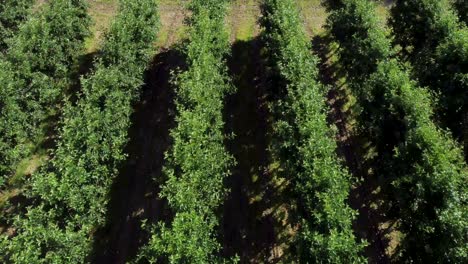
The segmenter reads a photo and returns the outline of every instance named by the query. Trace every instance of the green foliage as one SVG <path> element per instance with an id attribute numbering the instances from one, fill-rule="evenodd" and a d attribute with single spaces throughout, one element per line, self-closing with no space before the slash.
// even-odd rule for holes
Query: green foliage
<path id="1" fill-rule="evenodd" d="M 390 59 L 386 52 L 382 52 L 381 59 L 374 62 L 375 70 L 367 72 L 361 80 L 352 78 L 351 86 L 362 110 L 359 117 L 362 129 L 377 148 L 378 156 L 376 160 L 377 172 L 392 182 L 393 188 L 386 186 L 395 199 L 395 205 L 399 212 L 400 229 L 404 235 L 399 251 L 399 261 L 409 263 L 417 262 L 446 263 L 465 263 L 468 258 L 468 222 L 467 213 L 468 191 L 467 187 L 468 172 L 462 156 L 460 147 L 445 133 L 436 127 L 431 119 L 433 114 L 430 96 L 428 92 L 418 87 L 396 60 Z M 355 74 L 354 68 L 362 69 L 361 60 L 352 58 L 353 54 L 342 49 L 350 47 L 349 40 L 361 44 L 354 49 L 373 52 L 374 48 L 369 48 L 363 40 L 356 41 L 356 31 L 365 31 L 378 25 L 363 22 L 362 26 L 340 33 L 354 38 L 334 37 L 340 45 L 340 55 L 343 60 L 352 62 L 345 69 L 348 74 Z M 374 12 L 350 7 L 353 1 L 349 1 L 347 6 L 333 15 L 348 14 L 351 21 L 363 16 L 362 12 Z M 447 42 L 445 50 L 456 48 L 461 37 Z M 333 19 L 328 23 L 351 23 L 343 20 Z M 373 43 L 389 42 L 387 40 L 380 40 Z M 457 56 L 447 56 L 456 60 Z M 357 6 L 361 0 L 355 0 Z M 456 49 L 455 54 L 461 54 Z"/>
<path id="2" fill-rule="evenodd" d="M 0 109 L 0 153 L 1 157 L 0 164 L 2 178 L 7 179 L 14 169 L 16 163 L 27 155 L 31 148 L 27 144 L 35 141 L 42 133 L 41 126 L 59 100 L 64 91 L 70 83 L 70 76 L 77 59 L 83 48 L 84 39 L 88 34 L 89 19 L 84 1 L 58 0 L 46 5 L 42 11 L 35 16 L 28 19 L 20 28 L 13 38 L 9 39 L 9 48 L 5 56 L 0 58 L 6 69 L 0 74 L 1 90 L 0 106 L 5 106 Z"/>
<path id="3" fill-rule="evenodd" d="M 468 192 L 466 186 L 468 179 L 468 171 L 462 157 L 460 148 L 448 135 L 438 129 L 431 120 L 432 112 L 430 97 L 426 91 L 416 87 L 414 82 L 410 80 L 408 74 L 399 67 L 397 61 L 381 62 L 378 69 L 363 85 L 370 95 L 369 100 L 376 100 L 385 103 L 386 111 L 395 119 L 400 118 L 399 122 L 405 124 L 404 131 L 404 140 L 395 147 L 390 173 L 397 179 L 393 181 L 396 193 L 394 197 L 397 199 L 400 212 L 401 229 L 405 235 L 402 246 L 401 259 L 406 261 L 442 263 L 449 261 L 456 263 L 464 263 L 468 258 L 467 235 L 468 229 Z M 376 110 L 375 119 L 383 116 Z"/>
<path id="4" fill-rule="evenodd" d="M 450 34 L 450 36 L 441 41 L 434 52 L 434 58 L 426 72 L 418 72 L 417 74 L 422 79 L 423 83 L 439 94 L 439 100 L 437 112 L 440 117 L 456 137 L 463 138 L 463 133 L 467 133 L 468 124 L 463 122 L 464 118 L 468 118 L 468 107 L 466 103 L 468 99 L 468 28 L 464 27 L 456 30 Z M 468 147 L 468 138 L 464 137 L 465 147 Z"/>
<path id="5" fill-rule="evenodd" d="M 150 61 L 156 34 L 159 23 L 157 6 L 153 0 L 121 0 L 120 11 L 106 36 L 101 55 L 96 64 L 94 73 L 86 78 L 82 79 L 82 93 L 76 104 L 66 103 L 60 130 L 60 138 L 52 160 L 38 173 L 33 176 L 29 197 L 35 200 L 36 205 L 30 208 L 25 216 L 14 222 L 18 234 L 10 239 L 8 245 L 2 255 L 6 262 L 21 263 L 82 263 L 88 260 L 92 249 L 93 232 L 104 224 L 111 185 L 125 156 L 124 148 L 128 140 L 127 132 L 130 126 L 130 116 L 133 111 L 132 105 L 139 96 L 139 89 L 143 83 L 144 72 Z"/>
<path id="6" fill-rule="evenodd" d="M 65 89 L 71 68 L 76 62 L 77 57 L 83 49 L 83 44 L 84 40 L 89 34 L 88 28 L 90 23 L 90 19 L 87 14 L 87 6 L 85 1 L 59 0 L 61 1 L 51 1 L 39 15 L 30 18 L 21 28 L 17 35 L 10 42 L 10 49 L 8 50 L 7 57 L 18 69 L 19 78 L 25 80 L 27 86 L 26 90 L 30 101 L 36 101 L 36 106 L 30 106 L 35 110 L 44 112 L 46 107 L 55 102 Z"/>
<path id="7" fill-rule="evenodd" d="M 383 28 L 379 26 L 379 22 L 375 13 L 376 3 L 366 0 L 361 0 L 343 1 L 343 8 L 339 8 L 332 12 L 327 20 L 327 26 L 330 32 L 339 43 L 341 48 L 340 56 L 340 61 L 349 72 L 349 76 L 352 80 L 361 81 L 369 76 L 368 74 L 375 71 L 379 61 L 392 55 L 391 43 L 388 38 L 388 32 Z"/>
<path id="8" fill-rule="evenodd" d="M 300 216 L 300 226 L 297 243 L 299 259 L 305 263 L 366 263 L 361 254 L 365 244 L 357 242 L 352 229 L 352 221 L 356 213 L 346 203 L 350 191 L 351 179 L 336 155 L 335 135 L 327 124 L 326 88 L 317 81 L 317 58 L 310 53 L 311 48 L 302 26 L 297 7 L 293 0 L 266 0 L 265 4 L 264 23 L 266 27 L 266 40 L 269 53 L 274 69 L 281 76 L 283 83 L 278 94 L 284 94 L 284 98 L 277 102 L 275 108 L 274 142 L 286 176 L 292 180 L 300 209 L 304 213 Z"/>
<path id="9" fill-rule="evenodd" d="M 145 259 L 153 263 L 160 259 L 166 260 L 170 263 L 218 263 L 223 261 L 218 255 L 220 248 L 217 238 L 218 221 L 216 212 L 225 199 L 227 191 L 224 187 L 224 180 L 230 173 L 230 168 L 234 165 L 234 161 L 224 148 L 224 125 L 222 112 L 224 105 L 224 97 L 232 88 L 226 75 L 226 68 L 223 57 L 228 49 L 228 38 L 224 29 L 225 1 L 214 1 L 193 0 L 189 6 L 193 14 L 189 22 L 190 27 L 189 42 L 185 50 L 188 63 L 188 70 L 178 74 L 176 83 L 178 87 L 176 100 L 177 114 L 176 118 L 177 126 L 170 132 L 174 142 L 171 150 L 167 153 L 164 171 L 168 179 L 162 190 L 162 196 L 166 198 L 175 216 L 170 226 L 161 223 L 154 231 L 153 237 L 140 254 L 139 259 Z"/>
<path id="10" fill-rule="evenodd" d="M 29 127 L 30 123 L 28 121 L 26 113 L 23 112 L 19 104 L 19 100 L 17 92 L 17 88 L 23 84 L 14 78 L 14 71 L 10 63 L 2 58 L 0 58 L 0 85 L 0 154 L 0 186 L 2 186 L 8 178 L 12 171 L 12 165 L 19 161 L 21 157 L 28 151 L 25 149 L 28 136 L 25 132 L 25 128 Z"/>
<path id="11" fill-rule="evenodd" d="M 20 25 L 29 15 L 30 9 L 34 2 L 33 0 L 2 0 L 0 3 L 0 53 L 7 49 L 7 45 L 6 40 L 12 37 L 18 29 Z"/>
<path id="12" fill-rule="evenodd" d="M 460 23 L 448 0 L 399 0 L 392 9 L 390 22 L 395 35 L 395 42 L 403 48 L 403 53 L 414 66 L 413 74 L 417 77 L 421 85 L 430 87 L 432 91 L 440 95 L 436 111 L 443 125 L 449 128 L 456 137 L 461 138 L 463 133 L 463 126 L 462 121 L 468 111 L 466 106 L 468 83 L 468 29 L 465 24 Z M 464 140 L 468 145 L 468 137 Z"/>
<path id="13" fill-rule="evenodd" d="M 409 55 L 414 56 L 419 53 L 424 49 L 434 49 L 440 41 L 447 37 L 457 26 L 458 20 L 453 12 L 450 8 L 450 4 L 448 0 L 397 0 L 391 10 L 391 15 L 389 22 L 394 32 L 395 39 L 395 43 L 401 46 L 403 50 Z"/>

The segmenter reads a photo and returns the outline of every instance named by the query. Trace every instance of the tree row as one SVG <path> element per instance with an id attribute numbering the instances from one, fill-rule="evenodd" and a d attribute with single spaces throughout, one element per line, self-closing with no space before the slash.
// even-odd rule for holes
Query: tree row
<path id="1" fill-rule="evenodd" d="M 274 70 L 273 74 L 279 76 L 280 80 L 275 91 L 274 116 L 274 143 L 276 154 L 279 158 L 283 172 L 293 185 L 295 199 L 298 205 L 299 228 L 295 245 L 297 249 L 297 258 L 302 263 L 365 263 L 362 253 L 365 243 L 358 242 L 353 233 L 352 222 L 357 213 L 348 206 L 347 201 L 351 186 L 351 177 L 336 154 L 336 135 L 327 123 L 328 108 L 326 104 L 327 87 L 319 83 L 318 78 L 317 57 L 311 53 L 311 46 L 303 28 L 295 0 L 266 0 L 265 4 L 264 19 L 266 43 L 269 58 Z"/>
<path id="2" fill-rule="evenodd" d="M 144 72 L 152 57 L 155 39 L 159 23 L 157 6 L 153 0 L 123 0 L 119 2 L 120 10 L 106 35 L 92 73 L 81 80 L 81 91 L 76 102 L 66 101 L 61 119 L 57 147 L 53 153 L 53 158 L 36 173 L 32 175 L 27 195 L 31 203 L 25 214 L 20 216 L 14 221 L 15 235 L 2 240 L 2 250 L 0 258 L 6 263 L 82 263 L 90 261 L 94 235 L 97 230 L 105 224 L 107 207 L 111 185 L 126 157 L 123 149 L 128 141 L 127 132 L 130 126 L 130 116 L 133 111 L 132 105 L 139 97 L 139 92 L 143 82 Z M 63 16 L 67 14 L 66 9 L 55 10 L 55 16 Z M 71 6 L 80 1 L 53 1 L 53 3 L 65 2 Z M 62 28 L 70 27 L 74 24 L 62 24 Z M 67 54 L 75 54 L 70 49 Z M 61 34 L 60 38 L 67 37 Z M 68 22 L 62 19 L 62 23 Z"/>
<path id="3" fill-rule="evenodd" d="M 225 200 L 227 191 L 224 185 L 225 180 L 230 174 L 230 169 L 235 163 L 233 158 L 225 149 L 223 112 L 225 96 L 234 90 L 227 76 L 227 69 L 224 57 L 229 49 L 228 36 L 224 29 L 224 22 L 227 1 L 211 0 L 193 0 L 187 5 L 192 14 L 189 23 L 189 37 L 187 45 L 183 48 L 188 66 L 187 70 L 176 75 L 176 126 L 171 132 L 173 144 L 166 156 L 163 172 L 166 178 L 160 195 L 167 200 L 174 216 L 169 225 L 161 223 L 153 229 L 153 234 L 147 246 L 142 249 L 139 258 L 154 263 L 158 261 L 173 263 L 219 263 L 228 260 L 222 260 L 219 254 L 221 248 L 218 238 L 219 217 L 218 210 Z"/>
<path id="4" fill-rule="evenodd" d="M 4 56 L 0 57 L 0 62 L 2 69 L 0 76 L 0 172 L 0 186 L 7 181 L 14 172 L 18 162 L 28 156 L 34 148 L 45 136 L 45 120 L 57 113 L 57 105 L 62 99 L 72 81 L 71 78 L 74 66 L 83 48 L 84 39 L 89 35 L 88 29 L 90 22 L 84 1 L 78 1 L 58 0 L 46 5 L 36 14 L 28 18 L 10 38 L 6 40 L 7 46 Z M 3 13 L 23 14 L 15 16 L 16 20 L 25 16 L 25 11 L 10 4 L 9 9 Z M 6 12 L 10 10 L 15 10 L 18 12 Z M 11 2 L 6 0 L 5 5 Z"/>
<path id="5" fill-rule="evenodd" d="M 435 112 L 438 120 L 442 126 L 450 129 L 454 136 L 465 143 L 465 154 L 468 147 L 468 108 L 466 103 L 468 99 L 468 29 L 466 24 L 460 22 L 449 0 L 418 0 L 414 1 L 398 0 L 391 10 L 390 24 L 393 30 L 395 44 L 401 46 L 401 54 L 404 60 L 410 62 L 413 67 L 412 74 L 422 86 L 427 86 L 436 96 Z M 455 4 L 459 9 L 461 17 L 466 14 L 467 1 L 460 1 Z M 465 9 L 463 14 L 463 4 Z"/>
<path id="6" fill-rule="evenodd" d="M 399 223 L 398 229 L 403 233 L 397 253 L 399 261 L 410 263 L 414 262 L 457 263 L 466 262 L 468 255 L 467 241 L 468 225 L 467 191 L 468 171 L 459 146 L 450 136 L 433 122 L 433 105 L 429 91 L 419 87 L 415 81 L 411 79 L 409 71 L 396 59 L 396 53 L 392 46 L 388 30 L 375 17 L 376 5 L 368 0 L 348 0 L 332 11 L 328 21 L 328 26 L 332 35 L 339 46 L 339 56 L 348 77 L 350 87 L 360 108 L 358 116 L 361 132 L 372 144 L 375 149 L 376 155 L 373 162 L 376 176 L 383 176 L 387 184 L 381 188 L 387 192 Z M 431 30 L 419 29 L 426 32 Z"/>

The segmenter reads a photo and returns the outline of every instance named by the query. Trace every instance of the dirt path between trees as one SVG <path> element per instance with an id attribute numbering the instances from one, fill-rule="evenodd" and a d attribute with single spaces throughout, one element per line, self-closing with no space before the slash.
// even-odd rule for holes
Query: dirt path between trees
<path id="1" fill-rule="evenodd" d="M 261 193 L 266 187 L 266 180 L 269 176 L 265 174 L 268 157 L 266 151 L 267 146 L 266 137 L 267 129 L 265 93 L 265 85 L 262 85 L 264 78 L 259 76 L 261 68 L 259 56 L 258 42 L 234 42 L 231 55 L 228 61 L 229 71 L 235 85 L 237 92 L 227 98 L 225 109 L 226 134 L 234 134 L 232 139 L 227 142 L 228 150 L 238 162 L 226 184 L 230 191 L 228 200 L 224 204 L 224 218 L 222 231 L 224 242 L 224 254 L 228 256 L 239 254 L 242 263 L 246 263 L 260 257 L 256 254 L 264 255 L 261 257 L 267 260 L 274 243 L 274 228 L 271 216 L 263 216 L 261 211 L 265 210 L 265 204 L 254 200 L 257 194 L 261 200 Z"/>
<path id="2" fill-rule="evenodd" d="M 277 178 L 272 168 L 269 148 L 271 133 L 271 114 L 268 107 L 269 87 L 265 62 L 261 55 L 262 43 L 259 37 L 249 41 L 239 41 L 234 43 L 232 47 L 231 56 L 228 60 L 229 73 L 238 92 L 227 98 L 225 109 L 226 134 L 235 135 L 227 141 L 227 149 L 234 156 L 238 163 L 232 171 L 232 176 L 227 180 L 226 185 L 230 191 L 229 196 L 224 205 L 222 226 L 220 231 L 223 241 L 223 255 L 228 256 L 238 255 L 242 263 L 277 263 L 285 260 L 288 243 L 291 239 L 289 215 L 289 204 L 286 180 Z"/>

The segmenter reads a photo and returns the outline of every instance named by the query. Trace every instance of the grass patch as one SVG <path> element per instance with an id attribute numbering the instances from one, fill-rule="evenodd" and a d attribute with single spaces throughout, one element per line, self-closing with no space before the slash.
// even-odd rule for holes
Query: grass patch
<path id="1" fill-rule="evenodd" d="M 98 48 L 103 36 L 104 32 L 109 28 L 110 22 L 112 18 L 115 14 L 117 10 L 118 6 L 118 0 L 94 0 L 89 2 L 89 13 L 93 21 L 93 25 L 90 29 L 92 34 L 85 41 L 85 47 L 88 52 L 95 52 Z"/>
<path id="2" fill-rule="evenodd" d="M 226 29 L 229 33 L 231 42 L 240 41 L 247 41 L 252 39 L 256 37 L 260 31 L 260 27 L 257 23 L 261 13 L 259 1 L 255 0 L 236 0 L 231 3 L 228 8 L 228 15 L 226 18 Z"/>
<path id="3" fill-rule="evenodd" d="M 239 26 L 236 33 L 236 40 L 238 40 L 245 41 L 253 38 L 254 36 L 254 30 L 256 22 L 254 17 L 250 16 L 244 20 L 239 22 Z"/>
<path id="4" fill-rule="evenodd" d="M 157 40 L 155 44 L 157 48 L 162 49 L 166 49 L 183 40 L 187 38 L 187 27 L 184 22 L 189 13 L 186 7 L 186 2 L 179 0 L 161 0 L 159 3 L 159 11 L 160 15 L 161 27 L 158 34 Z"/>
<path id="5" fill-rule="evenodd" d="M 164 47 L 168 40 L 169 32 L 168 30 L 161 30 L 159 33 L 156 44 L 157 47 Z"/>
<path id="6" fill-rule="evenodd" d="M 321 0 L 299 0 L 298 3 L 300 9 L 307 33 L 310 35 L 314 35 L 319 34 L 323 32 L 323 26 L 326 22 L 327 14 L 325 8 L 321 4 Z"/>
<path id="7" fill-rule="evenodd" d="M 22 183 L 26 177 L 27 176 L 31 175 L 42 165 L 47 161 L 48 157 L 48 156 L 45 151 L 46 150 L 41 150 L 40 153 L 35 154 L 19 162 L 18 166 L 17 166 L 15 174 L 10 178 L 8 184 L 11 186 L 16 186 Z"/>

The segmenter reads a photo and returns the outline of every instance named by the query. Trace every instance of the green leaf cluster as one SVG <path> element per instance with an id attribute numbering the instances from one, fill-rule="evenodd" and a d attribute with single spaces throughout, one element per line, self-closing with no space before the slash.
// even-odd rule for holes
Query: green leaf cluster
<path id="1" fill-rule="evenodd" d="M 27 146 L 28 134 L 26 131 L 32 130 L 28 121 L 28 117 L 21 107 L 17 92 L 18 87 L 21 87 L 22 83 L 13 77 L 15 71 L 11 64 L 7 61 L 0 58 L 0 137 L 0 188 L 4 185 L 11 174 L 12 174 L 14 165 L 23 157 L 24 157 L 28 150 Z"/>
<path id="2" fill-rule="evenodd" d="M 380 62 L 378 70 L 369 77 L 363 85 L 365 90 L 369 93 L 368 103 L 376 99 L 384 104 L 386 113 L 381 113 L 377 110 L 373 115 L 374 120 L 385 115 L 403 125 L 401 132 L 403 136 L 396 146 L 392 153 L 388 176 L 392 176 L 394 189 L 393 194 L 399 208 L 400 226 L 404 236 L 400 252 L 400 259 L 405 262 L 426 262 L 443 263 L 447 262 L 462 263 L 468 261 L 468 187 L 468 170 L 464 162 L 460 147 L 448 134 L 438 128 L 431 120 L 433 111 L 429 94 L 426 90 L 416 87 L 415 82 L 410 80 L 409 74 L 401 68 L 396 60 Z"/>
<path id="3" fill-rule="evenodd" d="M 217 214 L 219 207 L 225 200 L 227 191 L 224 186 L 224 181 L 230 173 L 230 169 L 235 163 L 233 158 L 226 150 L 224 144 L 224 123 L 223 119 L 224 97 L 233 89 L 227 76 L 224 57 L 229 47 L 227 34 L 224 29 L 224 17 L 226 13 L 226 1 L 218 1 L 192 0 L 189 5 L 192 15 L 189 21 L 189 39 L 184 51 L 187 59 L 188 69 L 178 74 L 176 80 L 177 89 L 176 93 L 177 125 L 171 132 L 173 146 L 166 155 L 166 164 L 163 170 L 168 179 L 162 188 L 161 195 L 168 200 L 169 204 L 175 215 L 170 225 L 161 224 L 156 228 L 150 241 L 140 254 L 139 259 L 145 259 L 151 263 L 162 260 L 172 263 L 219 263 L 225 261 L 219 257 L 220 245 L 216 238 L 219 222 Z"/>
<path id="4" fill-rule="evenodd" d="M 17 31 L 19 27 L 27 18 L 30 12 L 30 10 L 34 2 L 33 0 L 3 0 L 0 3 L 0 52 L 6 51 L 7 45 L 7 39 L 11 38 Z"/>
<path id="5" fill-rule="evenodd" d="M 466 24 L 460 23 L 457 16 L 452 8 L 451 2 L 447 0 L 398 0 L 391 11 L 390 24 L 395 34 L 395 43 L 401 46 L 403 55 L 414 67 L 413 74 L 423 86 L 428 86 L 434 93 L 438 94 L 438 101 L 436 107 L 436 113 L 442 125 L 449 128 L 456 138 L 463 138 L 466 128 L 464 121 L 468 115 L 468 108 L 466 102 L 468 98 L 468 29 Z M 468 146 L 468 137 L 465 137 L 465 145 Z M 459 5 L 467 5 L 465 0 Z"/>
<path id="6" fill-rule="evenodd" d="M 376 4 L 370 1 L 361 1 L 347 0 L 342 2 L 344 7 L 335 9 L 328 17 L 326 27 L 340 45 L 340 62 L 349 74 L 349 78 L 353 81 L 361 81 L 367 78 L 368 74 L 376 70 L 378 62 L 393 55 L 393 52 L 387 31 L 379 25 L 379 21 L 375 13 Z"/>
<path id="7" fill-rule="evenodd" d="M 8 40 L 8 49 L 0 59 L 3 67 L 0 76 L 1 93 L 0 102 L 0 171 L 2 180 L 6 180 L 13 173 L 15 165 L 18 161 L 27 156 L 31 149 L 31 143 L 36 141 L 43 133 L 42 128 L 43 123 L 54 111 L 64 92 L 70 84 L 70 78 L 75 64 L 84 46 L 84 39 L 89 33 L 88 27 L 90 22 L 84 1 L 57 0 L 45 5 L 43 9 L 23 23 L 16 34 Z"/>
<path id="8" fill-rule="evenodd" d="M 133 104 L 139 97 L 139 90 L 143 83 L 144 73 L 150 61 L 159 24 L 158 9 L 154 0 L 121 0 L 120 11 L 111 26 L 102 46 L 102 51 L 95 63 L 94 72 L 82 80 L 82 90 L 77 103 L 65 103 L 57 149 L 54 152 L 54 156 L 40 172 L 33 175 L 31 182 L 31 189 L 28 193 L 29 198 L 35 201 L 33 206 L 28 208 L 26 215 L 19 217 L 14 224 L 18 234 L 6 240 L 2 257 L 6 263 L 87 263 L 92 252 L 93 233 L 104 224 L 111 185 L 125 157 L 124 148 L 128 140 L 128 132 L 131 122 L 130 117 L 133 111 Z"/>
<path id="9" fill-rule="evenodd" d="M 370 69 L 376 69 L 367 72 L 359 79 L 352 78 L 351 86 L 361 109 L 359 118 L 363 132 L 367 135 L 376 147 L 379 156 L 376 160 L 377 174 L 383 175 L 392 184 L 387 187 L 395 201 L 394 205 L 397 210 L 400 224 L 399 228 L 404 234 L 399 250 L 399 261 L 407 263 L 420 262 L 443 263 L 463 263 L 467 261 L 468 253 L 468 206 L 468 172 L 459 146 L 448 134 L 437 127 L 432 120 L 433 108 L 430 95 L 426 90 L 419 88 L 408 72 L 396 59 L 392 59 L 394 52 L 388 53 L 385 47 Z M 373 30 L 387 31 L 377 23 L 365 19 L 360 26 L 357 22 L 355 27 L 350 27 L 344 32 L 331 32 L 340 46 L 340 59 L 350 62 L 345 69 L 348 75 L 355 73 L 354 68 L 361 69 L 364 58 L 352 58 L 353 54 L 343 49 L 355 45 L 346 42 L 365 43 L 354 50 L 371 52 L 380 48 L 369 48 L 364 40 L 356 40 L 356 36 L 366 37 Z M 368 13 L 376 12 L 366 0 L 349 0 L 341 10 L 335 11 L 328 22 L 331 29 L 336 27 L 335 23 L 353 24 Z M 371 44 L 389 46 L 390 39 L 381 34 L 385 39 L 369 43 Z M 338 18 L 339 14 L 345 14 L 351 20 L 347 22 Z M 374 53 L 369 56 L 374 59 Z"/>
<path id="10" fill-rule="evenodd" d="M 358 242 L 353 233 L 352 222 L 356 214 L 347 204 L 351 183 L 350 175 L 342 165 L 342 161 L 336 155 L 335 133 L 327 124 L 326 88 L 317 81 L 317 59 L 311 52 L 310 43 L 305 34 L 296 4 L 291 0 L 265 0 L 264 20 L 266 44 L 268 48 L 268 53 L 274 70 L 282 79 L 278 92 L 283 97 L 276 102 L 274 108 L 274 144 L 286 176 L 293 182 L 295 195 L 298 199 L 300 224 L 297 242 L 298 258 L 304 263 L 366 263 L 362 253 L 366 243 Z"/>

